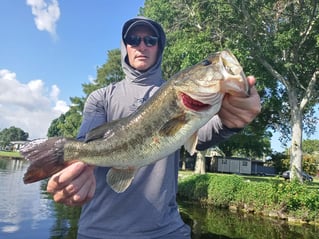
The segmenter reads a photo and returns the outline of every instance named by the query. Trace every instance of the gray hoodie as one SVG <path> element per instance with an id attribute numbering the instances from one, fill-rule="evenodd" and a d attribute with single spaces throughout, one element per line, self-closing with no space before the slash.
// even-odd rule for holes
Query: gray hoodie
<path id="1" fill-rule="evenodd" d="M 88 203 L 83 206 L 79 225 L 78 238 L 142 239 L 159 238 L 190 238 L 190 230 L 181 219 L 176 201 L 179 160 L 179 150 L 169 156 L 150 165 L 139 169 L 130 187 L 124 193 L 115 193 L 106 182 L 106 175 L 109 168 L 97 167 L 95 173 L 97 183 L 94 198 Z M 162 78 L 161 65 L 163 52 L 166 40 L 164 31 L 159 24 L 149 19 L 138 17 L 130 20 L 123 25 L 121 50 L 122 56 L 122 66 L 126 76 L 122 81 L 95 91 L 88 97 L 83 114 L 83 121 L 78 135 L 78 139 L 84 139 L 86 133 L 93 128 L 107 122 L 128 116 L 153 95 L 156 90 L 165 82 Z M 133 22 L 140 19 L 148 21 L 158 30 L 160 38 L 160 51 L 156 62 L 147 72 L 140 72 L 132 68 L 127 62 L 127 53 L 123 38 L 128 26 Z M 215 134 L 212 130 L 212 126 L 209 124 L 202 129 L 200 139 L 204 141 L 217 142 L 231 134 Z"/>

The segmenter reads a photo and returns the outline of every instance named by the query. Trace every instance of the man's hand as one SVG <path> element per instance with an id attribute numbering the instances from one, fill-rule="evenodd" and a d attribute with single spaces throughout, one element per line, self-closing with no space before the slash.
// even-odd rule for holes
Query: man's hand
<path id="1" fill-rule="evenodd" d="M 53 195 L 54 201 L 65 204 L 69 206 L 80 206 L 92 199 L 94 195 L 95 190 L 96 186 L 96 182 L 94 174 L 94 167 L 85 164 L 81 162 L 77 162 L 72 164 L 66 168 L 52 176 L 48 182 L 47 191 Z"/>
<path id="2" fill-rule="evenodd" d="M 260 113 L 261 109 L 260 97 L 255 87 L 254 86 L 256 82 L 255 78 L 252 76 L 248 76 L 247 79 L 249 83 L 250 87 L 250 97 L 243 97 L 235 96 L 228 94 L 225 95 L 223 100 L 221 109 L 219 112 L 219 116 L 223 124 L 224 125 L 229 128 L 244 128 L 248 124 L 254 120 L 256 116 Z"/>

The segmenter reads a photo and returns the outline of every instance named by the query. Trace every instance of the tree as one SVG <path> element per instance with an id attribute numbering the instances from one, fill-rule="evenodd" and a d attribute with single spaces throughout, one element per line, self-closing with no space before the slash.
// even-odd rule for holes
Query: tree
<path id="1" fill-rule="evenodd" d="M 81 123 L 81 120 L 82 116 L 80 112 L 76 111 L 76 107 L 71 107 L 69 111 L 68 110 L 65 114 L 61 114 L 59 118 L 55 119 L 52 121 L 47 134 L 48 137 L 61 136 L 67 137 L 74 138 L 76 137 Z"/>
<path id="2" fill-rule="evenodd" d="M 63 124 L 63 123 L 65 119 L 65 114 L 61 114 L 59 118 L 54 119 L 51 123 L 48 129 L 47 135 L 48 137 L 63 136 L 62 130 L 60 129 L 59 125 Z"/>
<path id="3" fill-rule="evenodd" d="M 319 171 L 319 140 L 305 140 L 302 142 L 303 148 L 303 153 L 302 166 L 303 170 L 311 175 L 316 175 Z M 282 172 L 289 169 L 289 161 L 291 149 L 287 148 L 284 153 L 279 153 L 272 155 L 272 161 L 275 167 L 278 172 Z"/>
<path id="4" fill-rule="evenodd" d="M 304 140 L 303 143 L 303 152 L 309 154 L 318 154 L 319 152 L 319 140 L 315 140 L 307 139 L 309 140 Z"/>
<path id="5" fill-rule="evenodd" d="M 303 170 L 311 175 L 316 175 L 318 171 L 318 158 L 315 157 L 315 155 L 305 154 L 303 156 Z"/>
<path id="6" fill-rule="evenodd" d="M 164 69 L 175 71 L 180 67 L 195 63 L 209 51 L 213 51 L 223 48 L 230 48 L 240 60 L 248 74 L 253 74 L 259 79 L 257 87 L 262 98 L 263 112 L 258 118 L 261 127 L 265 129 L 279 130 L 283 133 L 282 142 L 285 143 L 290 137 L 292 147 L 290 161 L 290 166 L 292 173 L 292 178 L 297 177 L 301 182 L 302 160 L 302 131 L 312 133 L 318 120 L 314 115 L 314 108 L 318 101 L 318 95 L 314 93 L 319 87 L 316 83 L 319 72 L 318 62 L 319 54 L 319 39 L 318 35 L 319 27 L 318 1 L 287 1 L 281 0 L 263 1 L 259 0 L 247 1 L 226 1 L 216 0 L 212 1 L 184 0 L 161 1 L 157 0 L 147 0 L 140 13 L 162 22 L 168 34 L 168 48 L 165 53 L 170 55 L 164 59 L 167 65 Z"/>
<path id="7" fill-rule="evenodd" d="M 27 132 L 25 132 L 21 129 L 14 126 L 9 127 L 11 128 L 6 128 L 1 131 L 0 134 L 0 143 L 1 147 L 5 147 L 10 144 L 11 141 L 25 141 L 28 139 L 29 135 Z"/>
<path id="8" fill-rule="evenodd" d="M 219 146 L 220 150 L 228 157 L 234 156 L 239 156 L 253 158 L 260 158 L 266 155 L 270 155 L 271 153 L 270 136 L 269 132 L 265 132 L 265 128 L 261 127 L 260 126 L 258 130 L 258 120 L 251 125 L 247 127 L 237 134 L 233 135 L 231 138 L 226 141 L 220 143 Z"/>
<path id="9" fill-rule="evenodd" d="M 282 173 L 288 169 L 289 167 L 289 163 L 287 164 L 285 163 L 289 160 L 285 160 L 287 159 L 287 154 L 280 152 L 275 152 L 275 153 L 271 155 L 271 157 L 270 164 L 274 167 L 276 172 L 281 173 Z"/>
<path id="10" fill-rule="evenodd" d="M 76 137 L 81 123 L 82 117 L 82 113 L 84 106 L 84 98 L 76 97 L 71 97 L 72 105 L 68 111 L 64 114 L 61 114 L 59 118 L 54 119 L 51 123 L 47 133 L 48 138 L 49 137 L 59 136 L 70 137 Z"/>
<path id="11" fill-rule="evenodd" d="M 121 54 L 120 49 L 116 49 L 108 51 L 107 60 L 102 66 L 97 68 L 97 78 L 91 83 L 86 84 L 82 84 L 83 89 L 84 93 L 88 96 L 89 94 L 95 90 L 108 85 L 111 83 L 121 81 L 124 77 L 124 73 L 121 66 Z"/>
<path id="12" fill-rule="evenodd" d="M 47 136 L 50 137 L 57 136 L 72 137 L 76 137 L 78 131 L 81 124 L 82 114 L 84 107 L 85 101 L 91 92 L 95 90 L 105 86 L 111 83 L 119 81 L 124 78 L 124 74 L 121 67 L 121 54 L 119 49 L 115 49 L 108 52 L 108 57 L 106 61 L 102 66 L 97 68 L 97 77 L 92 83 L 88 83 L 82 84 L 83 92 L 85 93 L 85 97 L 71 97 L 70 99 L 72 103 L 70 109 L 64 114 L 63 114 L 58 118 L 53 120 L 48 130 Z"/>
<path id="13" fill-rule="evenodd" d="M 304 140 L 302 146 L 303 144 L 303 154 L 304 152 L 303 159 L 303 165 L 304 171 L 305 171 L 312 175 L 316 175 L 319 171 L 319 140 L 312 140 L 308 139 L 310 140 Z"/>
<path id="14" fill-rule="evenodd" d="M 297 178 L 302 182 L 302 135 L 303 129 L 312 131 L 314 125 L 304 121 L 309 124 L 303 127 L 303 119 L 307 116 L 313 118 L 314 106 L 318 101 L 318 95 L 314 94 L 315 90 L 319 88 L 316 84 L 319 73 L 318 61 L 319 59 L 319 41 L 318 34 L 319 28 L 318 1 L 270 1 L 264 6 L 260 5 L 261 1 L 243 1 L 241 5 L 235 6 L 241 14 L 243 24 L 240 30 L 246 37 L 251 48 L 250 53 L 278 83 L 275 89 L 276 98 L 281 98 L 281 108 L 278 115 L 281 121 L 280 125 L 282 132 L 286 132 L 291 133 L 291 145 L 290 168 L 292 173 L 291 179 Z M 258 15 L 253 13 L 258 11 Z"/>
<path id="15" fill-rule="evenodd" d="M 182 1 L 180 0 L 166 1 L 149 0 L 145 2 L 145 7 L 141 9 L 141 14 L 148 16 L 162 23 L 167 35 L 168 42 L 164 55 L 163 66 L 164 76 L 168 78 L 180 70 L 186 67 L 194 64 L 200 61 L 213 52 L 221 49 L 230 47 L 235 53 L 243 59 L 249 58 L 244 54 L 240 54 L 239 46 L 234 47 L 232 41 L 239 42 L 239 36 L 233 36 L 233 29 L 226 28 L 222 23 L 228 19 L 226 24 L 234 24 L 235 20 L 232 11 L 231 5 L 227 4 L 223 1 Z M 236 149 L 245 149 L 245 152 L 252 156 L 261 156 L 266 152 L 270 152 L 270 135 L 266 131 L 269 113 L 263 111 L 259 118 L 243 132 L 235 137 L 222 144 L 221 147 L 227 155 L 235 153 Z M 247 72 L 252 67 L 247 64 Z M 247 49 L 243 52 L 248 54 Z"/>
<path id="16" fill-rule="evenodd" d="M 195 168 L 195 173 L 198 174 L 205 174 L 206 172 L 206 160 L 205 156 L 206 154 L 206 150 L 204 151 L 198 151 L 196 155 Z"/>

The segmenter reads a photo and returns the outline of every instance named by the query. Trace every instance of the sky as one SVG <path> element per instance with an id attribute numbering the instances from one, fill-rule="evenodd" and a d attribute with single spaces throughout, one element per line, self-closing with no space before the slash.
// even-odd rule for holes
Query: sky
<path id="1" fill-rule="evenodd" d="M 83 96 L 82 85 L 95 79 L 97 67 L 105 63 L 108 51 L 120 47 L 121 29 L 124 22 L 129 19 L 138 15 L 140 7 L 144 6 L 144 0 L 130 0 L 125 3 L 118 1 L 85 0 L 77 1 L 44 0 L 0 0 L 0 123 L 0 131 L 13 125 L 29 133 L 29 138 L 33 139 L 46 137 L 47 130 L 53 119 L 57 118 L 68 110 L 70 103 L 69 97 Z M 278 141 L 279 134 L 275 134 L 272 143 L 273 150 L 280 152 L 284 149 Z M 319 139 L 318 130 L 315 138 Z"/>
<path id="2" fill-rule="evenodd" d="M 0 122 L 0 130 L 14 126 L 20 128 L 29 134 L 30 139 L 46 137 L 47 130 L 50 125 L 51 121 L 67 111 L 70 104 L 69 97 L 83 96 L 82 83 L 88 83 L 96 77 L 96 68 L 105 63 L 107 58 L 107 51 L 120 47 L 121 29 L 124 22 L 129 19 L 138 15 L 140 7 L 144 5 L 144 0 L 129 0 L 127 5 L 120 1 L 83 0 L 79 1 L 44 0 L 0 0 Z"/>

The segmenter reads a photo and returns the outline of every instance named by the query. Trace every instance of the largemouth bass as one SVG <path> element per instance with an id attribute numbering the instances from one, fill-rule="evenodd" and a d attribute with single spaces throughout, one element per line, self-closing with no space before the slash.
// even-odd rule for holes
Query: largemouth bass
<path id="1" fill-rule="evenodd" d="M 66 138 L 56 137 L 45 140 L 32 142 L 20 150 L 21 154 L 31 162 L 24 177 L 24 183 L 30 183 L 35 182 L 51 176 L 75 161 L 81 161 L 91 165 L 106 167 L 111 167 L 107 174 L 107 182 L 114 191 L 119 192 L 125 191 L 131 183 L 137 170 L 142 167 L 155 162 L 169 155 L 184 145 L 185 149 L 193 155 L 197 142 L 197 131 L 211 119 L 220 109 L 223 97 L 225 93 L 233 94 L 241 96 L 249 96 L 249 85 L 240 64 L 230 51 L 226 50 L 211 55 L 203 61 L 176 74 L 159 89 L 151 98 L 134 113 L 128 117 L 104 124 L 88 132 L 84 142 Z"/>

